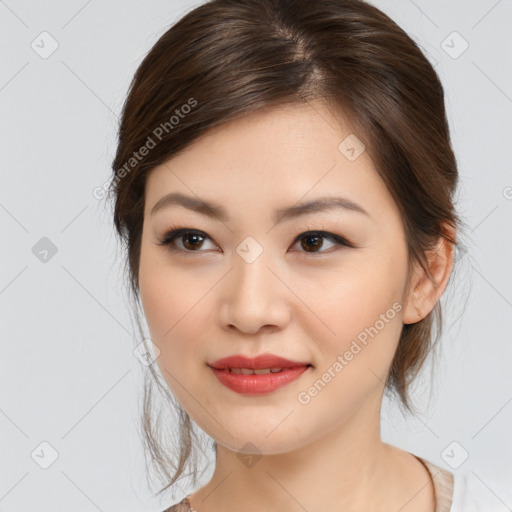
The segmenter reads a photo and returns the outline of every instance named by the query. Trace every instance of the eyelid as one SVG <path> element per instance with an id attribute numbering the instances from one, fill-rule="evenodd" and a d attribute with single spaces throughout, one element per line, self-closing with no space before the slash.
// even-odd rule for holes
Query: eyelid
<path id="1" fill-rule="evenodd" d="M 355 248 L 358 246 L 345 236 L 338 234 L 334 233 L 329 230 L 321 223 L 319 227 L 314 227 L 307 224 L 299 228 L 300 232 L 294 240 L 293 242 L 294 244 L 302 237 L 306 235 L 311 235 L 317 233 L 323 235 L 325 238 L 330 239 L 341 245 L 351 248 Z M 305 254 L 309 254 L 306 251 Z M 322 251 L 318 252 L 321 253 Z"/>
<path id="2" fill-rule="evenodd" d="M 201 230 L 189 227 L 184 227 L 174 226 L 167 229 L 163 236 L 157 244 L 166 247 L 170 252 L 191 253 L 202 253 L 208 251 L 200 250 L 189 250 L 173 247 L 172 245 L 175 240 L 186 234 L 196 234 L 215 243 L 213 239 L 205 232 Z M 356 248 L 357 246 L 346 237 L 326 230 L 322 225 L 320 228 L 313 228 L 308 225 L 300 229 L 299 233 L 293 240 L 292 245 L 294 245 L 302 238 L 307 236 L 320 235 L 325 239 L 329 240 L 339 247 Z M 316 252 L 298 251 L 306 255 L 310 254 L 315 255 L 328 254 L 329 250 L 321 250 Z"/>
<path id="3" fill-rule="evenodd" d="M 174 240 L 178 239 L 182 236 L 186 234 L 196 234 L 213 242 L 213 238 L 203 231 L 197 229 L 185 227 L 172 227 L 167 230 L 163 236 L 157 244 L 166 247 L 166 249 L 172 252 L 191 253 L 197 253 L 206 252 L 199 250 L 195 251 L 185 250 L 180 248 L 176 248 L 172 246 Z"/>

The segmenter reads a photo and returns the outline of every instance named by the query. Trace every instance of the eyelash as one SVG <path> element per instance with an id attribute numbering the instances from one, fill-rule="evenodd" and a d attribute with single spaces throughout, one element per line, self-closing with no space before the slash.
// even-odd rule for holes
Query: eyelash
<path id="1" fill-rule="evenodd" d="M 170 228 L 157 245 L 165 246 L 168 251 L 175 253 L 175 252 L 188 253 L 195 253 L 206 252 L 203 250 L 190 250 L 173 247 L 174 240 L 182 236 L 190 234 L 194 234 L 204 238 L 211 239 L 207 234 L 201 231 L 183 227 L 174 226 Z M 308 227 L 308 231 L 300 233 L 294 240 L 292 245 L 294 245 L 303 238 L 306 238 L 310 236 L 319 236 L 329 240 L 340 246 L 343 246 L 349 248 L 355 248 L 356 246 L 347 239 L 333 233 L 319 230 L 312 230 Z M 310 252 L 304 251 L 299 251 L 307 255 L 322 254 L 328 251 L 319 251 Z"/>

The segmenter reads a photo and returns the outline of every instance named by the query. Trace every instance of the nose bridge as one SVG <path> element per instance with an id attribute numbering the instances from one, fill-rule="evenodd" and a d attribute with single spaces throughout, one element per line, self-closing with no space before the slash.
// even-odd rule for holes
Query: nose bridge
<path id="1" fill-rule="evenodd" d="M 260 301 L 269 299 L 275 292 L 274 287 L 271 282 L 275 277 L 268 267 L 271 265 L 271 253 L 270 249 L 265 247 L 253 237 L 249 236 L 244 239 L 237 247 L 233 260 L 233 279 L 234 291 L 239 300 L 251 299 Z"/>
<path id="2" fill-rule="evenodd" d="M 253 237 L 247 237 L 237 247 L 233 257 L 232 271 L 228 275 L 228 287 L 225 298 L 224 310 L 225 314 L 222 320 L 225 325 L 234 325 L 242 330 L 254 332 L 264 325 L 282 325 L 286 318 L 287 309 L 285 296 L 286 288 L 276 276 L 272 268 L 272 255 L 270 249 L 267 249 Z"/>

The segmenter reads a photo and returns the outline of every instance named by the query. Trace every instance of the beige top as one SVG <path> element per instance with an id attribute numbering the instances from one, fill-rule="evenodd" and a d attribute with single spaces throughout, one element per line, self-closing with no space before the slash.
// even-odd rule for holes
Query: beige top
<path id="1" fill-rule="evenodd" d="M 435 494 L 436 505 L 435 512 L 449 512 L 451 508 L 453 495 L 453 486 L 454 478 L 452 473 L 420 457 L 413 454 L 426 468 L 428 470 L 433 482 Z M 164 510 L 163 512 L 201 512 L 191 506 L 188 499 L 189 495 L 188 495 L 178 503 Z"/>
<path id="2" fill-rule="evenodd" d="M 454 477 L 452 473 L 420 457 L 413 454 L 418 460 L 424 464 L 429 472 L 433 482 L 435 495 L 435 512 L 449 512 L 452 506 L 454 483 Z"/>

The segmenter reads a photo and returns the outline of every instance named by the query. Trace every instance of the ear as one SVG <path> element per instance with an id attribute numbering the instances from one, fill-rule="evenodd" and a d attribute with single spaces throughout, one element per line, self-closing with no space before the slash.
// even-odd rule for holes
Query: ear
<path id="1" fill-rule="evenodd" d="M 403 319 L 403 324 L 410 324 L 418 322 L 428 315 L 433 309 L 435 305 L 444 292 L 449 280 L 453 267 L 454 249 L 454 245 L 450 240 L 455 241 L 455 230 L 447 224 L 443 224 L 442 232 L 445 236 L 440 236 L 435 247 L 427 252 L 427 258 L 429 271 L 431 279 L 425 272 L 419 263 L 416 262 L 414 271 L 410 281 L 409 287 L 406 291 L 406 303 L 404 308 Z"/>

